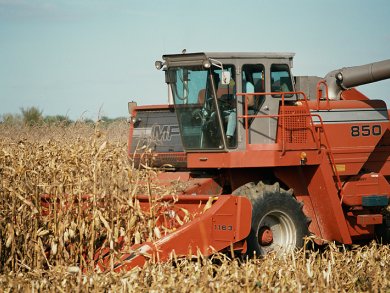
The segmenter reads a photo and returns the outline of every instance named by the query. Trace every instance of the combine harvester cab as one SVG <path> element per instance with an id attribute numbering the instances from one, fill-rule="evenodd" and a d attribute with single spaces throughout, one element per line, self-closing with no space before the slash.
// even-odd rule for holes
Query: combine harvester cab
<path id="1" fill-rule="evenodd" d="M 159 202 L 156 233 L 162 235 L 157 241 L 138 244 L 130 247 L 124 242 L 116 253 L 106 247 L 95 254 L 95 262 L 100 270 L 129 270 L 136 266 L 142 266 L 147 260 L 164 261 L 174 257 L 202 255 L 228 251 L 262 255 L 277 250 L 287 251 L 304 246 L 304 236 L 312 235 L 318 244 L 330 241 L 349 244 L 360 240 L 378 238 L 385 242 L 390 240 L 390 222 L 388 215 L 390 192 L 390 132 L 389 111 L 384 101 L 370 100 L 353 87 L 390 78 L 390 60 L 333 71 L 324 78 L 312 77 L 292 77 L 291 72 L 293 53 L 195 53 L 189 54 L 163 55 L 163 61 L 156 61 L 156 67 L 165 71 L 170 104 L 165 106 L 139 106 L 129 103 L 131 119 L 129 155 L 137 167 L 163 167 L 167 172 L 158 174 L 155 183 L 163 186 L 177 181 L 185 186 L 178 194 L 160 198 L 156 195 L 137 195 L 137 200 L 144 213 L 153 213 L 151 207 Z"/>

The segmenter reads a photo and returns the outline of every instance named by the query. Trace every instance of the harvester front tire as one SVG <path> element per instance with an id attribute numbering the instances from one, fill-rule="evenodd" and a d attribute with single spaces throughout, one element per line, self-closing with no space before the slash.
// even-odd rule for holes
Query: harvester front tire
<path id="1" fill-rule="evenodd" d="M 254 253 L 257 255 L 265 255 L 271 252 L 284 252 L 303 247 L 304 243 L 304 237 L 308 235 L 308 228 L 309 220 L 302 211 L 303 204 L 299 203 L 292 195 L 292 190 L 287 191 L 280 187 L 278 182 L 272 185 L 267 185 L 260 181 L 257 185 L 252 182 L 244 185 L 234 191 L 233 194 L 246 196 L 252 202 L 252 215 L 251 230 L 247 240 L 248 249 L 247 254 L 251 257 Z"/>

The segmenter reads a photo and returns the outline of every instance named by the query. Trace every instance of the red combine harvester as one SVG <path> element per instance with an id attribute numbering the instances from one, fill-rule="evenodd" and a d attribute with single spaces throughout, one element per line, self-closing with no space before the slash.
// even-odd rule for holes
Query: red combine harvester
<path id="1" fill-rule="evenodd" d="M 278 250 L 287 251 L 304 245 L 304 236 L 313 235 L 319 244 L 325 240 L 348 244 L 365 239 L 379 239 L 384 242 L 390 242 L 389 200 L 390 196 L 390 112 L 383 100 L 371 100 L 353 87 L 390 78 L 390 60 L 332 71 L 323 78 L 309 76 L 293 77 L 291 73 L 293 54 L 285 53 L 189 53 L 163 56 L 163 61 L 156 61 L 156 68 L 164 70 L 169 95 L 170 105 L 138 106 L 134 103 L 129 103 L 131 122 L 128 154 L 137 162 L 146 157 L 136 149 L 153 149 L 153 157 L 149 161 L 156 167 L 170 167 L 158 177 L 162 185 L 177 180 L 185 184 L 185 190 L 176 196 L 163 198 L 169 205 L 159 215 L 161 224 L 174 230 L 154 242 L 139 244 L 122 253 L 120 260 L 114 267 L 115 271 L 126 270 L 142 265 L 151 257 L 159 261 L 167 260 L 174 255 L 178 257 L 198 254 L 209 255 L 217 251 L 227 251 L 261 255 Z M 96 256 L 97 266 L 102 270 L 109 269 L 107 251 L 100 251 Z M 149 212 L 149 196 L 138 195 L 138 201 L 145 212 Z M 193 219 L 181 226 L 174 222 L 185 217 L 183 210 L 187 210 Z"/>

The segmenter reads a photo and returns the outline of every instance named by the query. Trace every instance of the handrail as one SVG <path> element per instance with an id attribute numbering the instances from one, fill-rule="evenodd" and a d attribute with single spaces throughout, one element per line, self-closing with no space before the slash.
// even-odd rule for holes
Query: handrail
<path id="1" fill-rule="evenodd" d="M 303 92 L 297 91 L 299 92 L 274 92 L 240 93 L 236 93 L 237 96 L 245 96 L 244 103 L 244 110 L 245 116 L 238 116 L 238 118 L 245 118 L 246 142 L 246 149 L 249 145 L 249 131 L 248 118 L 261 118 L 282 117 L 282 135 L 283 139 L 282 144 L 283 155 L 285 152 L 285 134 L 285 126 L 284 128 L 285 122 L 285 95 L 302 95 L 305 103 L 306 108 L 310 114 L 309 106 L 308 106 L 306 94 Z M 253 95 L 257 96 L 276 95 L 282 95 L 282 109 L 283 113 L 274 115 L 248 115 L 248 97 Z M 311 117 L 311 125 L 314 125 L 313 119 Z M 299 116 L 298 114 L 294 116 Z M 298 100 L 301 101 L 303 100 Z"/>
<path id="2" fill-rule="evenodd" d="M 327 148 L 327 152 L 330 158 L 330 159 L 333 169 L 335 175 L 337 180 L 337 186 L 341 196 L 342 189 L 342 185 L 340 177 L 338 173 L 337 168 L 335 162 L 334 156 L 331 148 L 329 142 L 327 135 L 324 129 L 324 126 L 322 118 L 319 114 L 311 114 L 309 115 L 314 116 L 318 118 L 320 122 L 320 127 L 323 131 L 323 132 L 325 139 Z"/>
<path id="3" fill-rule="evenodd" d="M 320 101 L 322 94 L 321 86 L 322 84 L 325 88 L 325 98 L 327 102 L 327 106 L 329 111 L 330 109 L 329 94 L 328 89 L 328 85 L 326 82 L 326 80 L 321 80 L 317 83 L 316 90 L 316 94 L 317 106 L 317 110 L 319 110 Z"/>
<path id="4" fill-rule="evenodd" d="M 339 191 L 341 197 L 342 188 L 342 184 L 336 166 L 334 156 L 329 143 L 329 140 L 324 128 L 324 124 L 322 118 L 319 114 L 314 114 L 310 113 L 310 109 L 308 103 L 305 93 L 301 92 L 279 92 L 275 93 L 237 93 L 236 96 L 245 96 L 244 103 L 244 111 L 245 115 L 237 115 L 237 118 L 245 120 L 245 131 L 246 135 L 245 139 L 246 149 L 248 149 L 249 145 L 249 134 L 248 119 L 253 118 L 253 119 L 260 118 L 271 118 L 273 117 L 282 118 L 281 124 L 282 132 L 282 155 L 284 155 L 286 151 L 285 146 L 285 117 L 310 117 L 311 122 L 310 125 L 312 127 L 313 133 L 317 133 L 317 128 L 321 128 L 325 139 L 327 153 L 337 182 L 337 187 Z M 248 115 L 248 95 L 282 95 L 282 114 L 253 115 Z M 303 96 L 303 100 L 297 100 L 300 101 L 304 101 L 307 110 L 307 114 L 285 114 L 284 99 L 285 95 L 289 95 L 294 94 L 298 96 Z M 322 134 L 319 132 L 317 137 L 314 138 L 316 144 L 319 151 L 321 151 L 321 147 L 322 145 L 320 139 Z M 319 122 L 319 127 L 315 125 L 313 118 L 314 117 L 318 118 Z"/>

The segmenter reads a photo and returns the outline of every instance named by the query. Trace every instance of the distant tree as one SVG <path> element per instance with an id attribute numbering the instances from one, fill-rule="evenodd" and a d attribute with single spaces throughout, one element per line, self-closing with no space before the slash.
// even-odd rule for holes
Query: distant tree
<path id="1" fill-rule="evenodd" d="M 95 121 L 89 118 L 80 118 L 82 119 L 78 119 L 77 122 L 80 123 L 91 124 L 91 125 L 95 124 Z"/>
<path id="2" fill-rule="evenodd" d="M 22 124 L 23 120 L 21 115 L 20 114 L 16 114 L 6 113 L 7 114 L 3 114 L 1 119 L 2 123 L 9 125 L 13 125 Z"/>
<path id="3" fill-rule="evenodd" d="M 115 120 L 107 116 L 101 116 L 100 119 L 100 121 L 107 123 L 110 123 L 114 121 Z"/>
<path id="4" fill-rule="evenodd" d="M 127 121 L 127 118 L 125 117 L 117 117 L 113 119 L 114 122 L 118 122 Z"/>
<path id="5" fill-rule="evenodd" d="M 123 121 L 121 120 L 126 121 L 126 118 L 124 117 L 109 118 L 108 116 L 103 116 L 99 119 L 106 124 L 110 124 L 114 122 Z"/>
<path id="6" fill-rule="evenodd" d="M 73 121 L 66 116 L 62 115 L 55 115 L 53 116 L 45 116 L 43 119 L 44 122 L 48 124 L 60 124 L 66 126 L 70 125 Z"/>
<path id="7" fill-rule="evenodd" d="M 34 125 L 41 124 L 43 121 L 42 111 L 35 107 L 30 107 L 28 108 L 20 108 L 22 114 L 23 120 L 23 122 L 27 125 Z"/>

